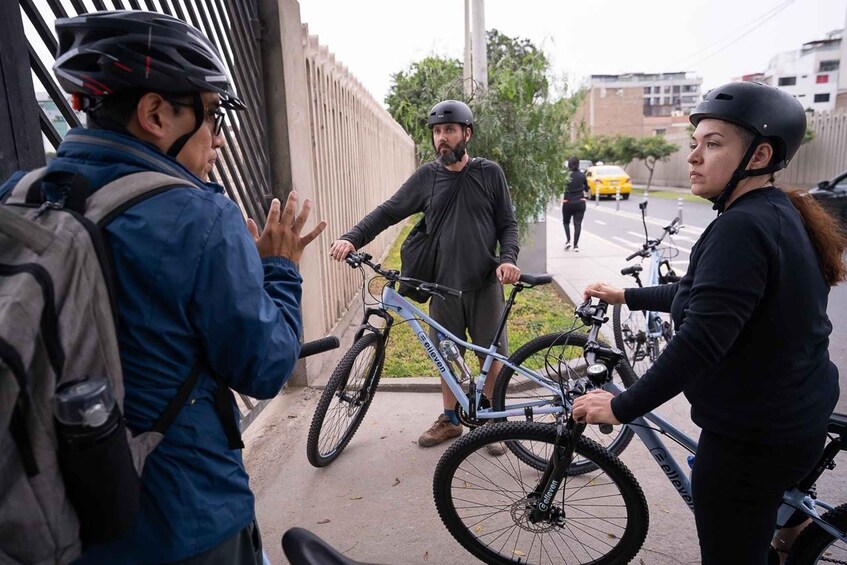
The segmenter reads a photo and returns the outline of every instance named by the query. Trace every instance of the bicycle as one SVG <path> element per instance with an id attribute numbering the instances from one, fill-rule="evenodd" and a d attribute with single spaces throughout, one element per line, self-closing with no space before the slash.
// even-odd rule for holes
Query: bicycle
<path id="1" fill-rule="evenodd" d="M 565 412 L 561 373 L 572 374 L 582 369 L 577 365 L 572 366 L 567 362 L 587 343 L 585 335 L 574 332 L 564 332 L 538 337 L 522 347 L 508 358 L 497 351 L 497 344 L 518 294 L 526 289 L 552 282 L 552 275 L 523 275 L 513 287 L 498 324 L 494 340 L 486 347 L 467 342 L 451 333 L 398 293 L 397 286 L 404 283 L 432 295 L 434 300 L 446 294 L 460 296 L 460 292 L 438 284 L 402 277 L 398 271 L 385 269 L 371 261 L 372 257 L 365 253 L 351 253 L 345 260 L 350 267 L 362 270 L 363 290 L 365 286 L 364 265 L 387 281 L 374 309 L 364 305 L 363 319 L 352 346 L 335 369 L 318 402 L 307 439 L 307 458 L 314 467 L 328 466 L 341 454 L 357 430 L 368 409 L 377 388 L 385 359 L 385 347 L 395 320 L 388 312 L 395 313 L 403 322 L 408 323 L 440 375 L 457 399 L 456 411 L 463 426 L 474 428 L 493 420 L 549 418 L 552 423 L 556 415 Z M 622 452 L 633 436 L 623 425 L 613 435 L 600 438 L 615 453 Z M 496 360 L 504 364 L 495 385 L 494 404 L 482 392 L 492 364 Z M 458 350 L 459 346 L 484 357 L 480 374 L 473 377 Z M 542 466 L 547 463 L 515 443 L 511 447 L 528 463 Z M 636 379 L 624 362 L 615 369 L 623 385 L 628 387 Z M 429 324 L 443 335 L 439 348 L 433 343 L 420 323 Z M 569 469 L 571 473 L 587 472 L 592 466 L 578 461 Z M 517 389 L 518 402 L 506 404 L 507 396 Z M 372 317 L 382 320 L 383 325 L 378 327 L 370 322 Z M 550 364 L 551 358 L 556 358 L 557 367 Z"/>
<path id="2" fill-rule="evenodd" d="M 649 513 L 645 495 L 632 473 L 614 454 L 583 435 L 587 426 L 562 413 L 555 427 L 526 423 L 500 423 L 475 430 L 451 445 L 438 462 L 433 481 L 433 495 L 441 519 L 454 538 L 473 555 L 487 563 L 563 563 L 620 564 L 630 562 L 642 547 L 649 527 Z M 847 448 L 847 415 L 832 414 L 829 426 L 829 441 L 816 467 L 799 483 L 785 493 L 776 528 L 782 527 L 796 510 L 812 520 L 795 541 L 788 556 L 788 565 L 806 565 L 814 563 L 847 563 L 847 503 L 836 507 L 817 498 L 815 484 L 824 472 L 834 468 L 836 455 Z M 629 423 L 688 507 L 694 509 L 689 477 L 659 437 L 664 435 L 694 454 L 697 442 L 653 412 Z M 609 370 L 621 352 L 591 340 L 585 350 L 589 368 L 581 379 L 569 381 L 568 394 L 572 399 L 599 385 L 617 394 L 621 390 L 609 381 Z M 487 456 L 485 446 L 497 442 L 521 442 L 548 459 L 543 471 L 523 464 L 509 452 L 497 459 Z M 591 338 L 596 338 L 608 305 L 602 302 L 593 307 L 586 302 L 576 313 L 592 323 Z M 595 463 L 597 470 L 578 476 L 569 476 L 568 469 L 575 454 Z"/>
<path id="3" fill-rule="evenodd" d="M 674 333 L 673 322 L 669 314 L 653 311 L 629 310 L 625 304 L 613 306 L 612 316 L 614 341 L 617 347 L 626 352 L 626 358 L 636 375 L 640 377 L 653 364 L 672 338 Z M 626 262 L 638 257 L 650 260 L 647 282 L 648 287 L 673 283 L 680 279 L 670 265 L 670 257 L 659 247 L 666 236 L 673 236 L 679 232 L 679 218 L 675 218 L 670 225 L 664 227 L 662 235 L 657 239 L 649 238 L 646 222 L 646 213 L 647 201 L 639 203 L 646 240 L 641 249 L 626 257 Z M 632 276 L 639 288 L 643 286 L 640 275 L 643 270 L 642 265 L 634 265 L 620 270 L 623 276 Z"/>

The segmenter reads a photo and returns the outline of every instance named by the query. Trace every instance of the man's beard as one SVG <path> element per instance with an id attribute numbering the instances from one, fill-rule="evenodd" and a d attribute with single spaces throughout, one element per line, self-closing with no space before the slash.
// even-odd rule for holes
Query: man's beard
<path id="1" fill-rule="evenodd" d="M 450 150 L 445 153 L 442 153 L 440 147 L 437 151 L 439 163 L 446 167 L 454 164 L 460 161 L 464 156 L 466 149 L 466 144 L 463 138 L 457 143 L 455 147 L 451 148 L 447 146 Z"/>

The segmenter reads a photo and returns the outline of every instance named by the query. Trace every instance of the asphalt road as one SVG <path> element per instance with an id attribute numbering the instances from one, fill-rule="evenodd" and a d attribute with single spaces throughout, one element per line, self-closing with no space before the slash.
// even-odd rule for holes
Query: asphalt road
<path id="1" fill-rule="evenodd" d="M 644 240 L 644 230 L 638 205 L 642 200 L 642 194 L 638 191 L 628 200 L 617 203 L 609 200 L 601 200 L 598 207 L 594 201 L 589 202 L 583 222 L 583 229 L 621 247 L 621 264 L 623 268 L 625 257 L 640 247 Z M 839 368 L 842 393 L 836 411 L 847 412 L 847 284 L 841 284 L 830 291 L 828 312 L 833 329 L 830 339 L 830 357 Z M 687 268 L 691 249 L 699 236 L 716 216 L 709 203 L 683 201 L 682 206 L 683 227 L 680 234 L 673 238 L 679 254 L 670 261 L 676 272 L 683 272 Z M 647 214 L 647 227 L 650 237 L 659 237 L 663 226 L 668 225 L 679 213 L 678 201 L 653 197 L 648 199 Z M 558 209 L 554 213 L 560 220 L 561 214 Z"/>

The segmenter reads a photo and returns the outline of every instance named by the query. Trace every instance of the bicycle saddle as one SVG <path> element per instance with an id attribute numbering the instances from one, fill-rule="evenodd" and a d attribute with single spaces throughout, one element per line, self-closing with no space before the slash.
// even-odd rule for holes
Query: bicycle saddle
<path id="1" fill-rule="evenodd" d="M 627 267 L 621 270 L 621 274 L 625 276 L 637 273 L 640 273 L 643 269 L 643 267 L 639 265 L 635 265 L 633 266 Z"/>
<path id="2" fill-rule="evenodd" d="M 321 538 L 309 531 L 298 527 L 293 527 L 286 531 L 282 538 L 282 547 L 286 557 L 292 565 L 371 565 L 366 563 L 351 560 L 325 542 Z"/>

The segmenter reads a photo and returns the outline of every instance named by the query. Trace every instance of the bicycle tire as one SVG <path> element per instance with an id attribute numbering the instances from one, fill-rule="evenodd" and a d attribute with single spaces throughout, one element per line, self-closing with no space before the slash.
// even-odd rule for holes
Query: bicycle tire
<path id="1" fill-rule="evenodd" d="M 553 453 L 556 432 L 554 427 L 536 422 L 499 422 L 476 429 L 451 445 L 438 462 L 433 479 L 433 496 L 440 518 L 455 539 L 472 554 L 486 563 L 542 563 L 610 565 L 630 562 L 643 545 L 649 527 L 649 511 L 643 491 L 630 471 L 620 460 L 594 441 L 580 436 L 575 452 L 594 463 L 596 470 L 587 475 L 567 476 L 551 502 L 553 518 L 534 523 L 530 521 L 528 495 L 534 491 L 543 472 L 523 465 L 513 453 L 496 456 L 489 455 L 485 446 L 495 442 L 533 442 L 548 453 Z"/>
<path id="2" fill-rule="evenodd" d="M 325 467 L 334 461 L 345 448 L 357 430 L 371 403 L 381 376 L 384 358 L 384 343 L 381 335 L 368 332 L 358 339 L 340 361 L 330 378 L 319 400 L 311 423 L 306 446 L 308 461 L 315 467 Z"/>
<path id="3" fill-rule="evenodd" d="M 514 365 L 538 371 L 552 358 L 557 360 L 557 370 L 567 370 L 571 376 L 585 366 L 566 368 L 558 363 L 559 359 L 580 358 L 584 357 L 567 351 L 565 347 L 584 348 L 589 338 L 584 334 L 573 332 L 563 332 L 539 336 L 528 342 L 512 354 L 509 359 Z M 559 400 L 558 396 L 539 386 L 532 388 L 533 382 L 517 373 L 505 364 L 495 382 L 492 402 L 495 410 L 502 410 L 510 404 L 528 398 L 549 398 L 551 403 Z M 611 435 L 602 434 L 597 426 L 588 426 L 585 433 L 616 455 L 620 455 L 629 444 L 633 436 L 632 430 L 626 426 L 616 426 Z M 544 469 L 547 459 L 538 457 L 523 445 L 512 442 L 506 446 L 525 463 L 539 469 Z M 617 382 L 621 388 L 627 388 L 635 382 L 636 378 L 629 366 L 621 362 L 616 368 Z M 568 471 L 572 475 L 584 473 L 595 469 L 589 462 L 577 459 Z M 551 414 L 538 418 L 533 416 L 535 421 L 555 423 L 555 416 Z"/>
<path id="4" fill-rule="evenodd" d="M 673 334 L 673 324 L 668 313 L 657 313 L 661 319 L 663 324 L 661 337 L 648 338 L 643 331 L 645 318 L 642 310 L 631 311 L 626 305 L 618 304 L 613 307 L 612 317 L 614 338 L 616 347 L 625 353 L 627 361 L 638 379 L 645 373 L 668 344 Z"/>
<path id="5" fill-rule="evenodd" d="M 838 540 L 814 523 L 810 523 L 795 540 L 787 561 L 787 565 L 808 565 L 820 563 L 847 563 L 847 544 Z M 847 532 L 847 503 L 825 513 L 820 517 L 826 522 L 842 532 Z"/>

